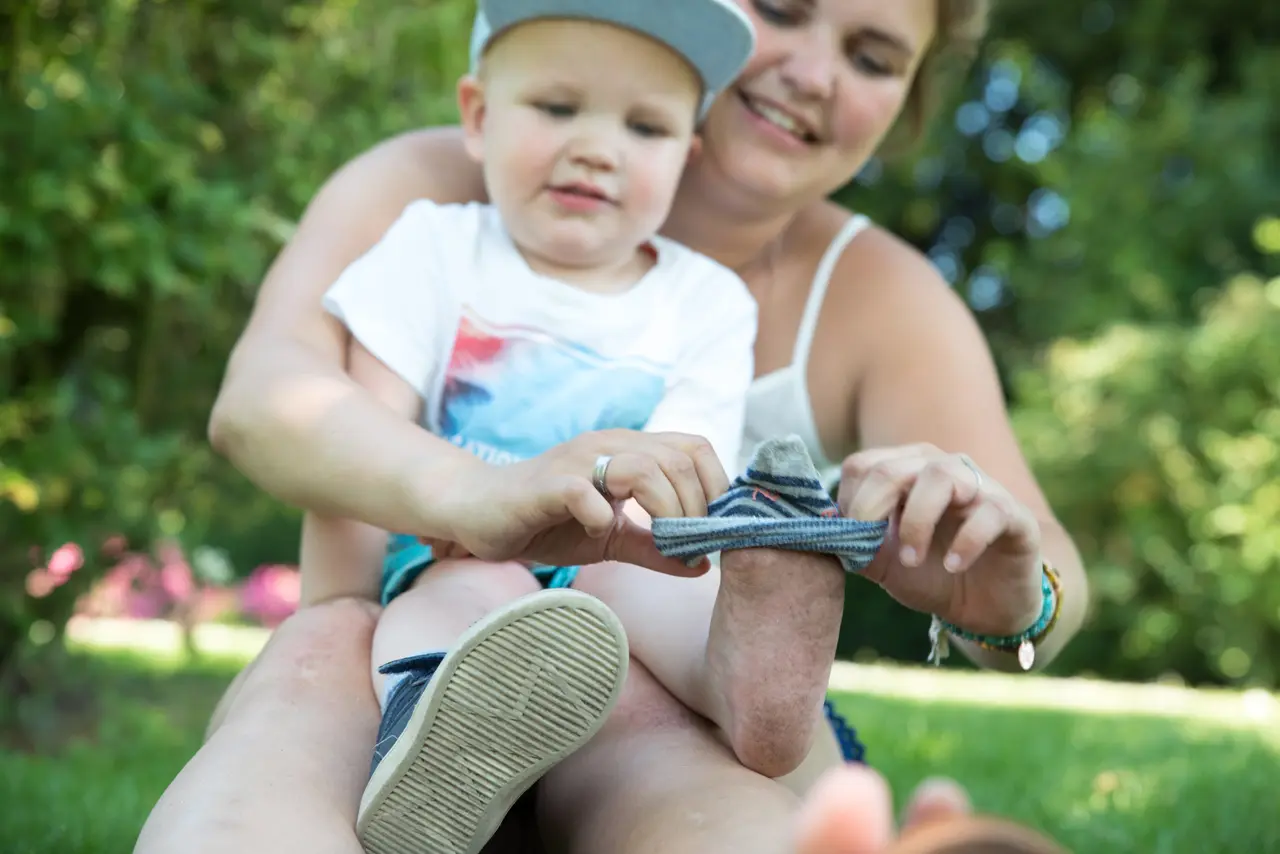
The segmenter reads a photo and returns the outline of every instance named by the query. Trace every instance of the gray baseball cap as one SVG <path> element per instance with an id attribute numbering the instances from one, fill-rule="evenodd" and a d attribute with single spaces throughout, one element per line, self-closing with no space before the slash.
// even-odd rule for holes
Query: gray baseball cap
<path id="1" fill-rule="evenodd" d="M 755 45 L 754 31 L 748 17 L 729 0 L 480 0 L 471 42 L 472 70 L 495 36 L 518 24 L 545 18 L 587 19 L 612 24 L 639 32 L 665 44 L 688 61 L 702 79 L 704 90 L 703 115 L 719 92 L 731 84 L 749 60 Z"/>

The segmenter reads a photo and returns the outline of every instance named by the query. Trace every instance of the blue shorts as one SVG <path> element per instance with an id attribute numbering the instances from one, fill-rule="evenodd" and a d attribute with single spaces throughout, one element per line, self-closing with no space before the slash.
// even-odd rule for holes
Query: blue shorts
<path id="1" fill-rule="evenodd" d="M 408 590 L 417 579 L 435 561 L 431 547 L 422 544 L 416 537 L 399 534 L 390 535 L 383 566 L 380 593 L 381 604 L 385 606 L 396 597 Z M 579 570 L 579 566 L 561 567 L 536 565 L 529 570 L 540 582 L 544 589 L 568 588 L 572 586 Z"/>

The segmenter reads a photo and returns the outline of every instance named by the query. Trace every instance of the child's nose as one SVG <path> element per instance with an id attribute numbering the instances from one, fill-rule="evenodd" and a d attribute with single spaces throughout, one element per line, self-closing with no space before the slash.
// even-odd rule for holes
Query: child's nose
<path id="1" fill-rule="evenodd" d="M 597 132 L 583 135 L 576 140 L 570 151 L 571 160 L 576 165 L 596 171 L 615 171 L 619 165 L 617 146 L 612 143 L 607 133 Z"/>

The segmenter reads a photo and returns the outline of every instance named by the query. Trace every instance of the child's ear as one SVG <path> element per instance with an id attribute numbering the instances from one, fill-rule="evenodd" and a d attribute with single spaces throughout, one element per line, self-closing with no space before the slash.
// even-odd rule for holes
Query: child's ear
<path id="1" fill-rule="evenodd" d="M 485 117 L 485 94 L 483 85 L 475 76 L 467 75 L 460 79 L 457 89 L 457 94 L 466 151 L 473 160 L 481 163 L 483 154 L 483 139 L 482 134 Z"/>

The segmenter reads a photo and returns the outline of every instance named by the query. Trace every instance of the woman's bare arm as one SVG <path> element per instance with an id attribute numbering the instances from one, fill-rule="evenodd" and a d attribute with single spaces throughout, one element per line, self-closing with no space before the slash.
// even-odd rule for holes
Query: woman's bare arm
<path id="1" fill-rule="evenodd" d="M 1082 560 L 1072 540 L 1053 513 L 1021 451 L 1009 419 L 994 363 L 982 332 L 966 306 L 923 256 L 893 236 L 876 229 L 860 237 L 846 252 L 834 275 L 849 287 L 833 287 L 826 309 L 847 322 L 830 327 L 855 344 L 859 379 L 852 419 L 861 448 L 891 447 L 925 443 L 949 452 L 966 452 L 991 477 L 1034 514 L 1040 530 L 1043 556 L 1059 571 L 1064 592 L 1061 613 L 1053 631 L 1037 646 L 1037 662 L 1046 665 L 1079 630 L 1086 615 L 1088 588 Z M 1013 655 L 988 652 L 960 642 L 967 655 L 983 667 L 1017 670 Z"/>
<path id="2" fill-rule="evenodd" d="M 395 414 L 349 378 L 345 369 L 346 331 L 320 307 L 322 295 L 346 267 L 376 243 L 409 202 L 424 197 L 443 203 L 482 200 L 483 186 L 479 169 L 465 154 L 458 129 L 444 128 L 403 135 L 367 151 L 334 174 L 311 202 L 296 232 L 267 273 L 249 322 L 233 352 L 208 426 L 211 443 L 259 486 L 282 500 L 324 515 L 357 518 L 383 529 L 448 537 L 447 525 L 433 514 L 427 484 L 440 482 L 477 463 L 461 449 L 446 455 L 419 452 L 430 438 L 415 424 Z M 359 440 L 334 441 L 347 435 Z"/>

